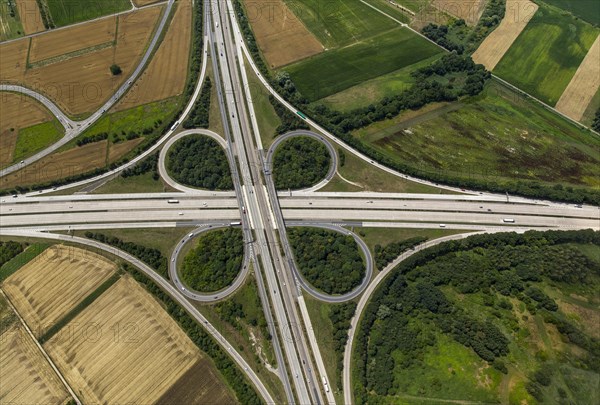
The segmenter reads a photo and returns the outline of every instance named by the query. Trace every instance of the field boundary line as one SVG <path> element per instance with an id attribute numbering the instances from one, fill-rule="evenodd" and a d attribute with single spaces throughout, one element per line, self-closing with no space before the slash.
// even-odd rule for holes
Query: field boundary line
<path id="1" fill-rule="evenodd" d="M 378 12 L 391 19 L 396 22 L 402 26 L 406 26 L 408 25 L 398 20 L 390 15 L 379 9 L 367 2 L 363 0 L 360 0 L 360 2 L 364 4 Z"/>
<path id="2" fill-rule="evenodd" d="M 82 405 L 81 402 L 65 379 L 49 356 L 35 337 L 26 323 L 13 305 L 9 298 L 1 288 L 0 292 L 6 301 L 18 318 L 28 334 L 31 338 L 53 370 L 57 375 L 61 381 L 72 397 L 78 405 Z"/>

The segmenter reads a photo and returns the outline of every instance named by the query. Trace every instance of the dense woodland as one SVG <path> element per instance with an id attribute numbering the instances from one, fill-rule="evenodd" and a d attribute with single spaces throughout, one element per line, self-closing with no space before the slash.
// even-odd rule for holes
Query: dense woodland
<path id="1" fill-rule="evenodd" d="M 512 367 L 510 353 L 511 342 L 519 332 L 519 325 L 512 311 L 514 302 L 520 302 L 530 314 L 542 313 L 545 323 L 555 324 L 565 340 L 581 349 L 582 353 L 575 357 L 563 356 L 560 361 L 578 369 L 600 372 L 600 340 L 585 333 L 570 317 L 559 311 L 555 300 L 546 293 L 547 285 L 553 285 L 560 290 L 566 287 L 598 283 L 600 272 L 600 261 L 593 261 L 571 243 L 600 245 L 600 232 L 587 231 L 557 231 L 477 235 L 458 241 L 446 242 L 413 255 L 398 266 L 376 291 L 366 309 L 356 337 L 355 354 L 358 380 L 355 386 L 357 403 L 368 403 L 372 392 L 382 396 L 403 392 L 407 383 L 396 379 L 393 370 L 408 369 L 424 367 L 424 355 L 439 339 L 440 334 L 446 335 L 474 352 L 502 374 Z M 544 387 L 549 385 L 549 376 L 538 370 L 529 370 L 527 388 L 528 393 L 539 400 L 544 398 Z M 454 297 L 479 296 L 492 315 L 483 316 L 472 306 L 464 305 Z"/>
<path id="2" fill-rule="evenodd" d="M 20 253 L 24 250 L 23 244 L 13 241 L 4 242 L 0 241 L 0 267 Z"/>
<path id="3" fill-rule="evenodd" d="M 593 119 L 592 127 L 595 131 L 600 132 L 600 109 L 598 109 L 595 114 L 594 121 Z"/>
<path id="4" fill-rule="evenodd" d="M 124 241 L 116 237 L 94 232 L 86 231 L 85 236 L 90 239 L 93 239 L 117 248 L 126 252 L 139 259 L 154 269 L 164 278 L 168 279 L 168 261 L 158 249 L 151 248 L 131 242 Z"/>
<path id="5" fill-rule="evenodd" d="M 339 370 L 343 370 L 343 359 L 345 347 L 348 339 L 348 331 L 351 319 L 354 315 L 357 306 L 356 302 L 351 301 L 340 304 L 333 305 L 329 314 L 329 318 L 333 327 L 333 337 L 334 349 L 336 353 L 336 366 Z M 339 381 L 335 382 L 338 387 L 342 387 L 341 373 L 338 373 Z"/>
<path id="6" fill-rule="evenodd" d="M 191 135 L 178 140 L 169 150 L 166 164 L 169 174 L 178 182 L 188 186 L 213 190 L 233 190 L 233 185 L 228 160 L 224 151 L 217 141 L 207 136 L 201 135 Z"/>
<path id="7" fill-rule="evenodd" d="M 242 230 L 238 228 L 229 228 L 221 230 L 215 230 L 199 235 L 196 246 L 185 256 L 180 271 L 180 275 L 183 282 L 194 290 L 202 292 L 211 292 L 220 290 L 230 285 L 241 270 L 244 254 L 244 244 Z"/>
<path id="8" fill-rule="evenodd" d="M 179 325 L 197 347 L 208 355 L 227 382 L 229 386 L 233 389 L 239 402 L 243 404 L 254 405 L 263 404 L 262 399 L 258 395 L 244 373 L 240 371 L 233 361 L 218 343 L 178 304 L 166 293 L 144 274 L 140 272 L 132 266 L 125 264 L 124 269 L 128 272 L 139 282 L 153 295 L 162 302 L 166 311 Z"/>
<path id="9" fill-rule="evenodd" d="M 429 238 L 426 237 L 419 236 L 400 241 L 390 243 L 384 247 L 378 244 L 374 245 L 375 262 L 378 269 L 382 270 L 390 263 L 403 253 L 408 250 L 424 242 Z"/>
<path id="10" fill-rule="evenodd" d="M 352 236 L 342 234 L 338 232 L 320 228 L 300 227 L 288 228 L 288 236 L 300 271 L 305 279 L 314 287 L 328 294 L 343 294 L 349 292 L 359 285 L 365 276 L 365 264 L 355 240 Z"/>
<path id="11" fill-rule="evenodd" d="M 187 129 L 192 128 L 208 128 L 209 124 L 209 115 L 211 100 L 211 91 L 212 85 L 210 77 L 206 77 L 201 90 L 200 96 L 196 101 L 187 119 L 183 122 L 182 126 Z"/>
<path id="12" fill-rule="evenodd" d="M 315 139 L 307 137 L 295 137 L 284 141 L 277 149 L 274 154 L 273 161 L 273 172 L 275 187 L 278 189 L 300 189 L 310 187 L 324 179 L 328 172 L 331 164 L 331 157 L 325 145 Z"/>

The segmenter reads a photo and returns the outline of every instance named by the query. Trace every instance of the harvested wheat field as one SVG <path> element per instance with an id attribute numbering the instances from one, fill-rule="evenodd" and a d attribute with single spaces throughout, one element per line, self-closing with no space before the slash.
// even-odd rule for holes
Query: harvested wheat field
<path id="1" fill-rule="evenodd" d="M 472 56 L 474 61 L 485 66 L 487 70 L 492 71 L 520 34 L 524 29 L 539 7 L 538 5 L 529 0 L 506 0 L 506 13 L 504 18 L 500 24 L 482 43 Z"/>
<path id="2" fill-rule="evenodd" d="M 46 57 L 44 63 L 37 62 L 27 65 L 27 51 L 30 39 L 28 38 L 0 45 L 0 81 L 22 84 L 43 93 L 56 103 L 67 113 L 74 116 L 88 113 L 100 107 L 126 79 L 138 63 L 150 38 L 163 6 L 158 6 L 138 10 L 128 13 L 119 15 L 116 45 L 110 47 L 107 42 L 93 44 L 99 40 L 114 40 L 114 28 L 106 28 L 113 18 L 71 27 L 41 35 L 56 35 L 61 38 L 71 35 L 77 39 L 82 47 L 77 50 L 72 40 L 62 46 L 67 54 L 58 55 L 55 51 L 36 46 L 35 57 Z M 111 74 L 109 68 L 113 63 L 120 66 L 123 73 L 117 77 Z M 35 39 L 47 45 L 43 38 Z M 49 46 L 60 41 L 55 39 Z M 95 29 L 86 29 L 90 26 Z"/>
<path id="3" fill-rule="evenodd" d="M 20 315 L 25 321 L 36 337 L 41 336 L 45 330 L 66 314 L 103 282 L 116 270 L 116 265 L 107 259 L 95 253 L 75 247 L 60 245 L 53 245 L 4 281 L 2 287 Z"/>
<path id="4" fill-rule="evenodd" d="M 434 0 L 432 4 L 438 9 L 456 17 L 464 19 L 468 25 L 476 25 L 484 11 L 487 0 Z"/>
<path id="5" fill-rule="evenodd" d="M 59 57 L 74 52 L 84 50 L 88 48 L 114 42 L 116 31 L 116 17 L 113 16 L 101 19 L 69 28 L 51 31 L 43 35 L 33 37 L 32 40 L 29 58 L 29 64 L 35 64 L 47 59 Z"/>
<path id="6" fill-rule="evenodd" d="M 60 404 L 66 401 L 68 394 L 65 388 L 34 342 L 32 337 L 27 333 L 21 324 L 17 321 L 11 326 L 1 331 L 0 340 L 1 344 L 0 357 L 0 399 L 2 404 Z"/>
<path id="7" fill-rule="evenodd" d="M 192 0 L 181 0 L 179 4 L 164 39 L 149 65 L 127 94 L 115 107 L 115 112 L 151 102 L 160 100 L 181 94 L 184 89 L 187 77 L 191 38 L 192 12 Z"/>
<path id="8" fill-rule="evenodd" d="M 85 403 L 121 404 L 126 403 L 148 404 L 156 402 L 200 357 L 200 352 L 154 299 L 130 277 L 124 276 L 68 324 L 99 325 L 92 339 L 88 336 L 57 334 L 44 345 L 48 353 L 73 389 L 80 394 L 80 399 Z M 120 331 L 116 338 L 114 330 Z"/>
<path id="9" fill-rule="evenodd" d="M 12 162 L 14 150 L 18 136 L 19 130 L 31 126 L 52 120 L 53 116 L 42 104 L 29 97 L 14 93 L 2 92 L 0 95 L 0 165 L 7 163 Z"/>
<path id="10" fill-rule="evenodd" d="M 597 91 L 600 85 L 600 36 L 598 36 L 567 87 L 556 104 L 556 109 L 564 114 L 577 121 L 581 120 L 586 110 Z"/>
<path id="11" fill-rule="evenodd" d="M 11 189 L 18 185 L 25 186 L 50 182 L 90 171 L 98 168 L 102 168 L 109 164 L 118 160 L 142 142 L 145 138 L 139 138 L 115 144 L 111 144 L 107 150 L 107 140 L 92 143 L 79 147 L 75 147 L 65 151 L 52 154 L 41 159 L 35 163 L 1 178 L 0 181 L 0 189 Z M 108 152 L 110 159 L 107 159 Z"/>
<path id="12" fill-rule="evenodd" d="M 248 17 L 250 21 L 259 46 L 270 67 L 277 68 L 319 53 L 324 50 L 323 46 L 316 38 L 302 23 L 287 6 L 283 0 L 265 1 L 260 0 L 256 1 L 244 0 L 248 13 Z"/>
<path id="13" fill-rule="evenodd" d="M 45 29 L 38 5 L 36 0 L 16 0 L 16 4 L 21 22 L 26 35 L 27 34 L 31 34 L 39 32 L 46 30 Z"/>

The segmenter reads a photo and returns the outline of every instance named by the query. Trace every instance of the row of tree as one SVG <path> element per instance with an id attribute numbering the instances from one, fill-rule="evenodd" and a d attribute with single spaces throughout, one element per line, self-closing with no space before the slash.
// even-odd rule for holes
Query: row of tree
<path id="1" fill-rule="evenodd" d="M 6 242 L 0 241 L 0 267 L 23 251 L 25 249 L 21 243 L 13 241 L 8 241 Z"/>
<path id="2" fill-rule="evenodd" d="M 390 243 L 383 247 L 379 244 L 374 245 L 375 262 L 378 269 L 383 270 L 386 266 L 403 253 L 417 245 L 418 245 L 424 242 L 428 239 L 427 237 L 417 236 L 404 240 Z"/>
<path id="3" fill-rule="evenodd" d="M 130 177 L 142 175 L 149 172 L 152 172 L 152 176 L 154 180 L 159 180 L 158 165 L 158 161 L 159 155 L 157 151 L 132 167 L 124 170 L 121 174 L 121 177 L 125 178 Z"/>
<path id="4" fill-rule="evenodd" d="M 137 244 L 133 242 L 124 241 L 116 237 L 94 232 L 86 231 L 85 236 L 90 239 L 93 239 L 117 248 L 128 253 L 144 262 L 155 270 L 159 274 L 166 279 L 168 279 L 168 261 L 158 249 L 152 248 Z"/>
<path id="5" fill-rule="evenodd" d="M 237 399 L 241 404 L 255 405 L 264 404 L 245 375 L 235 364 L 231 358 L 217 342 L 176 302 L 150 279 L 132 266 L 125 264 L 124 269 L 128 272 L 162 303 L 167 312 L 179 325 L 197 347 L 209 356 L 214 363 L 216 367 L 236 394 Z"/>
<path id="6" fill-rule="evenodd" d="M 244 245 L 242 229 L 232 227 L 222 230 L 216 230 L 205 233 L 199 236 L 195 247 L 185 256 L 180 271 L 181 278 L 184 283 L 195 290 L 203 292 L 211 292 L 220 290 L 230 285 L 241 270 L 244 254 Z"/>
<path id="7" fill-rule="evenodd" d="M 291 112 L 284 106 L 276 100 L 274 96 L 270 94 L 269 96 L 269 100 L 281 122 L 281 123 L 275 130 L 275 135 L 278 135 L 295 130 L 302 129 L 310 129 L 306 122 L 301 119 L 295 114 Z"/>
<path id="8" fill-rule="evenodd" d="M 211 91 L 212 85 L 210 77 L 206 77 L 201 90 L 200 96 L 196 101 L 187 119 L 183 123 L 183 127 L 187 129 L 192 128 L 208 128 L 209 124 L 209 116 L 211 101 Z"/>
<path id="9" fill-rule="evenodd" d="M 303 137 L 294 137 L 284 141 L 277 149 L 274 154 L 273 161 L 273 172 L 275 187 L 280 190 L 285 189 L 300 189 L 312 186 L 324 179 L 328 172 L 331 164 L 331 157 L 326 146 L 317 140 L 309 137 L 301 136 Z"/>
<path id="10" fill-rule="evenodd" d="M 343 294 L 349 292 L 360 284 L 365 275 L 365 264 L 355 240 L 350 236 L 326 229 L 305 227 L 293 227 L 288 230 L 288 235 L 299 269 L 306 280 L 314 287 L 329 294 Z"/>
<path id="11" fill-rule="evenodd" d="M 228 160 L 224 151 L 220 144 L 215 140 L 207 136 L 201 135 L 190 135 L 179 140 L 171 147 L 168 153 L 166 166 L 168 171 L 173 178 L 179 182 L 188 186 L 202 188 L 212 190 L 229 190 L 233 189 L 233 183 Z"/>

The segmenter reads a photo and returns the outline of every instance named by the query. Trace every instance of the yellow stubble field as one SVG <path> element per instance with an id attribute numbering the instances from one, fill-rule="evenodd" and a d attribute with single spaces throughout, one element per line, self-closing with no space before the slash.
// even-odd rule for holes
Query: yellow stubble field
<path id="1" fill-rule="evenodd" d="M 36 337 L 41 336 L 45 330 L 66 314 L 103 282 L 116 270 L 116 265 L 107 259 L 95 253 L 75 247 L 60 245 L 53 245 L 5 280 L 1 286 L 4 291 Z"/>
<path id="2" fill-rule="evenodd" d="M 46 30 L 45 29 L 38 5 L 36 0 L 15 0 L 19 15 L 25 34 L 31 34 L 39 32 Z"/>

